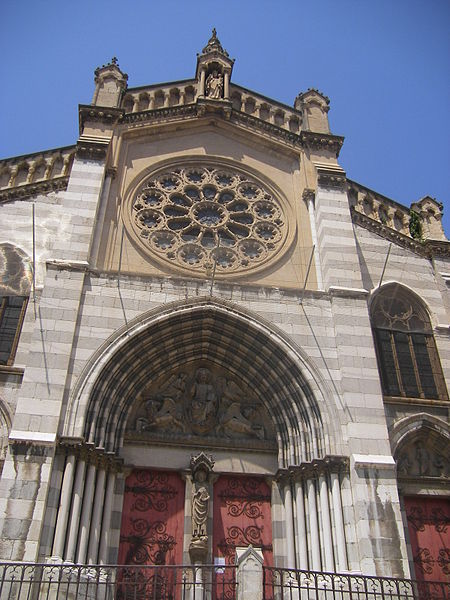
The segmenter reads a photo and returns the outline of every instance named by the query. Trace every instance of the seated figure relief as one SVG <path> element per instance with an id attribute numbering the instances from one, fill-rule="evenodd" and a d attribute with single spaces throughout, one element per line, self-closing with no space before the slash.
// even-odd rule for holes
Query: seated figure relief
<path id="1" fill-rule="evenodd" d="M 255 441 L 274 440 L 273 427 L 265 409 L 255 395 L 226 374 L 203 366 L 199 366 L 190 370 L 184 369 L 156 381 L 147 386 L 139 396 L 134 413 L 131 418 L 128 430 L 130 434 L 138 434 L 147 438 L 170 433 L 171 437 L 180 438 L 204 437 L 224 440 L 243 439 L 251 439 Z"/>

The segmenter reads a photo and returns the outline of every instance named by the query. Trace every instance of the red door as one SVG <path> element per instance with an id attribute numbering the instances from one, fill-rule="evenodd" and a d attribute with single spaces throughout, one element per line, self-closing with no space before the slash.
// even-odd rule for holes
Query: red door
<path id="1" fill-rule="evenodd" d="M 262 550 L 264 558 L 264 565 L 273 566 L 271 514 L 271 495 L 270 488 L 262 477 L 221 475 L 214 486 L 213 542 L 214 560 L 216 565 L 224 564 L 224 569 L 216 568 L 216 598 L 230 599 L 235 597 L 234 570 L 226 567 L 235 564 L 236 547 L 246 547 L 251 545 Z"/>
<path id="2" fill-rule="evenodd" d="M 177 473 L 146 470 L 135 470 L 126 478 L 123 508 L 118 563 L 128 566 L 122 572 L 118 596 L 124 598 L 173 598 L 176 585 L 176 571 L 168 565 L 182 565 L 182 554 L 184 523 L 184 483 Z M 153 566 L 158 568 L 141 569 L 140 566 Z"/>
<path id="3" fill-rule="evenodd" d="M 446 582 L 450 581 L 450 499 L 441 497 L 412 496 L 404 498 L 409 533 L 415 569 L 416 579 L 423 581 L 437 581 Z"/>

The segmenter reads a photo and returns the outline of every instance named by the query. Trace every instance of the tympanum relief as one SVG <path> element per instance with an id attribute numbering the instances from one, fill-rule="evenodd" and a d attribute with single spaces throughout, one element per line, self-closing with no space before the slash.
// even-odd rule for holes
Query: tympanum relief
<path id="1" fill-rule="evenodd" d="M 148 385 L 137 398 L 136 407 L 128 422 L 127 438 L 143 440 L 151 439 L 173 443 L 192 442 L 195 437 L 195 443 L 211 446 L 236 445 L 245 441 L 245 446 L 271 450 L 275 441 L 274 431 L 269 415 L 257 396 L 242 383 L 220 369 L 199 365 L 193 368 L 181 369 Z"/>
<path id="2" fill-rule="evenodd" d="M 403 448 L 397 458 L 397 471 L 399 479 L 411 478 L 430 477 L 448 479 L 450 476 L 450 461 L 448 457 L 445 453 L 441 453 L 429 444 L 425 440 L 419 439 Z"/>

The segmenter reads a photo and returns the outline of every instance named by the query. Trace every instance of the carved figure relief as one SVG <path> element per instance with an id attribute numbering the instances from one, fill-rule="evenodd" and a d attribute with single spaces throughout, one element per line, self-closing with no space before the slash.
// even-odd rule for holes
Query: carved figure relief
<path id="1" fill-rule="evenodd" d="M 223 77 L 216 69 L 206 78 L 206 93 L 207 97 L 214 99 L 218 99 L 222 98 L 223 92 Z"/>
<path id="2" fill-rule="evenodd" d="M 450 462 L 447 456 L 440 454 L 436 448 L 431 446 L 427 446 L 426 441 L 419 439 L 412 443 L 402 449 L 397 458 L 397 470 L 399 478 L 429 477 L 440 478 L 450 478 Z"/>
<path id="3" fill-rule="evenodd" d="M 129 422 L 128 435 L 143 437 L 164 436 L 166 440 L 169 432 L 171 439 L 190 438 L 207 438 L 210 445 L 236 440 L 252 440 L 254 444 L 266 447 L 274 440 L 274 430 L 269 416 L 255 394 L 217 368 L 211 369 L 204 365 L 197 365 L 188 370 L 180 370 L 147 386 L 138 397 L 135 411 Z"/>

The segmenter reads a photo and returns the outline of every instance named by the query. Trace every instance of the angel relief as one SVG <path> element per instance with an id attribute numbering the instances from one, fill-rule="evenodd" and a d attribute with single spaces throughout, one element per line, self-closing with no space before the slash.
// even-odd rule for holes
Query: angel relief
<path id="1" fill-rule="evenodd" d="M 254 395 L 234 380 L 203 366 L 190 371 L 184 370 L 173 374 L 146 387 L 140 395 L 128 429 L 128 434 L 146 438 L 163 436 L 166 440 L 168 432 L 172 438 L 185 438 L 195 436 L 200 436 L 217 439 L 251 439 L 255 442 L 265 441 L 264 447 L 274 439 L 273 427 L 265 409 Z"/>

